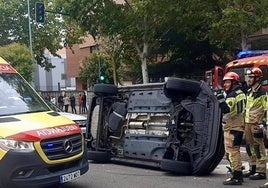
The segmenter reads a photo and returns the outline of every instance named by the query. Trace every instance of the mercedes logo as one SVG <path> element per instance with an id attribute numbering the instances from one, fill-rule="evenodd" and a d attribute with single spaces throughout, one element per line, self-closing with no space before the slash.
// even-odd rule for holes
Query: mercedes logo
<path id="1" fill-rule="evenodd" d="M 66 139 L 64 142 L 63 146 L 66 153 L 71 153 L 73 150 L 73 145 L 71 140 Z"/>

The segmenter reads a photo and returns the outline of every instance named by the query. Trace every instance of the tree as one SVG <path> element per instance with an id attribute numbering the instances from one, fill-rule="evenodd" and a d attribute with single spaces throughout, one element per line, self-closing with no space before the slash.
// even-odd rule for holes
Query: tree
<path id="1" fill-rule="evenodd" d="M 115 36 L 114 36 L 106 37 L 101 37 L 96 40 L 100 52 L 106 55 L 109 59 L 109 64 L 111 67 L 113 74 L 112 73 L 113 77 L 114 85 L 118 85 L 118 70 L 120 67 L 120 66 L 122 59 L 122 55 L 123 47 L 121 41 Z"/>
<path id="2" fill-rule="evenodd" d="M 199 62 L 211 67 L 215 63 L 224 63 L 226 57 L 240 49 L 241 40 L 244 41 L 249 34 L 257 31 L 262 27 L 267 27 L 267 1 L 248 0 L 244 1 L 240 0 L 231 1 L 219 0 L 199 0 L 185 1 L 171 0 L 167 2 L 166 0 L 157 0 L 153 1 L 149 0 L 125 0 L 126 4 L 117 4 L 112 0 L 93 0 L 89 1 L 77 0 L 58 0 L 57 3 L 62 10 L 71 14 L 66 21 L 79 25 L 81 33 L 86 34 L 90 33 L 94 36 L 103 36 L 107 37 L 117 36 L 122 43 L 124 48 L 123 53 L 133 52 L 134 48 L 136 53 L 131 53 L 133 59 L 138 57 L 142 68 L 142 75 L 144 83 L 148 82 L 147 63 L 153 63 L 157 55 L 161 55 L 169 60 L 178 61 L 177 66 L 190 67 L 186 64 L 196 65 Z M 182 42 L 180 43 L 175 43 L 170 39 L 174 36 L 176 36 L 175 40 Z M 207 54 L 199 53 L 197 46 L 204 47 L 201 51 Z M 205 47 L 209 48 L 205 52 Z M 245 42 L 242 42 L 244 47 Z"/>
<path id="3" fill-rule="evenodd" d="M 136 54 L 139 58 L 141 63 L 143 80 L 144 84 L 148 82 L 147 62 L 151 55 L 150 53 L 157 42 L 155 36 L 160 23 L 164 21 L 164 16 L 159 12 L 165 12 L 164 6 L 160 6 L 167 1 L 158 1 L 155 3 L 151 3 L 151 1 L 144 1 L 134 0 L 129 4 L 117 4 L 112 0 L 84 1 L 80 0 L 76 1 L 71 0 L 67 1 L 62 1 L 58 2 L 65 12 L 69 12 L 71 17 L 86 31 L 94 36 L 100 35 L 105 36 L 117 36 L 119 40 L 123 42 L 126 48 L 127 47 L 136 49 Z"/>
<path id="4" fill-rule="evenodd" d="M 247 43 L 247 39 L 249 35 L 254 33 L 268 26 L 268 17 L 267 19 L 268 1 L 248 0 L 236 0 L 232 1 L 218 0 L 219 12 L 211 26 L 211 30 L 210 34 L 211 42 L 215 44 L 220 47 L 224 46 L 228 49 L 236 48 L 238 49 L 247 50 L 248 48 Z"/>
<path id="5" fill-rule="evenodd" d="M 17 43 L 13 43 L 2 47 L 0 47 L 0 56 L 4 58 L 6 60 L 23 76 L 28 82 L 32 81 L 32 74 L 34 70 L 34 68 L 32 62 L 31 55 L 29 49 L 26 45 L 21 45 Z"/>
<path id="6" fill-rule="evenodd" d="M 210 60 L 214 60 L 214 64 L 219 64 L 223 65 L 234 58 L 236 58 L 236 54 L 239 50 L 243 50 L 247 49 L 247 39 L 249 35 L 258 31 L 262 28 L 266 28 L 268 25 L 267 13 L 268 1 L 247 0 L 244 1 L 240 0 L 229 1 L 223 0 L 207 0 L 203 1 L 195 0 L 190 1 L 177 1 L 176 6 L 174 3 L 175 11 L 179 16 L 175 17 L 174 14 L 168 14 L 167 22 L 166 25 L 173 25 L 172 30 L 178 38 L 177 39 L 184 45 L 190 45 L 191 48 L 187 48 L 177 43 L 176 46 L 170 46 L 169 50 L 171 53 L 172 59 L 177 59 L 179 58 L 187 61 L 187 59 L 193 61 L 203 59 L 204 62 L 208 62 L 208 66 L 214 65 Z M 208 53 L 203 53 L 196 57 L 193 52 L 196 48 L 189 43 L 196 44 L 207 43 Z M 172 42 L 169 37 L 173 35 L 166 35 L 166 40 L 170 40 Z M 205 61 L 203 57 L 205 54 L 207 57 Z M 203 51 L 201 47 L 199 51 Z"/>
<path id="7" fill-rule="evenodd" d="M 35 15 L 34 4 L 39 0 L 30 1 L 31 26 L 32 30 L 32 34 L 33 48 L 34 56 L 38 64 L 48 70 L 52 68 L 52 64 L 48 62 L 45 58 L 43 54 L 44 50 L 47 49 L 54 55 L 57 56 L 56 51 L 62 47 L 61 43 L 65 33 L 61 31 L 66 28 L 60 14 L 54 14 L 46 12 L 46 18 L 44 24 L 40 24 L 36 23 L 35 19 Z M 0 46 L 8 45 L 15 42 L 29 46 L 29 32 L 27 4 L 27 0 L 11 0 L 7 1 L 0 1 L 0 26 L 1 24 L 0 33 Z M 53 5 L 53 1 L 47 0 L 44 1 L 46 10 L 49 10 Z"/>
<path id="8" fill-rule="evenodd" d="M 112 74 L 112 70 L 110 66 L 109 65 L 109 57 L 104 54 L 98 53 L 93 53 L 91 56 L 87 57 L 83 60 L 82 60 L 80 69 L 79 74 L 79 79 L 85 83 L 86 83 L 89 85 L 93 85 L 96 83 L 100 82 L 100 72 L 102 69 L 102 71 L 104 78 L 103 82 L 106 83 L 112 83 L 113 81 Z"/>

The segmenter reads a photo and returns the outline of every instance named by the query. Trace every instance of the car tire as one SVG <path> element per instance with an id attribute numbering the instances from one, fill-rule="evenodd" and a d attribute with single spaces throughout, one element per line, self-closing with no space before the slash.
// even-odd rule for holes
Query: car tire
<path id="1" fill-rule="evenodd" d="M 103 162 L 101 163 L 109 162 L 110 160 L 110 156 L 108 152 L 102 151 L 97 151 L 89 150 L 87 153 L 87 159 L 90 160 L 97 162 Z"/>
<path id="2" fill-rule="evenodd" d="M 196 97 L 199 93 L 201 89 L 200 86 L 200 82 L 196 81 L 170 77 L 164 85 L 164 93 L 168 98 L 172 98 L 172 99 L 180 97 L 184 97 L 183 98 L 188 96 L 192 97 Z"/>
<path id="3" fill-rule="evenodd" d="M 117 87 L 115 85 L 109 84 L 95 84 L 93 88 L 93 91 L 95 95 L 102 96 L 116 95 L 118 91 Z"/>
<path id="4" fill-rule="evenodd" d="M 162 159 L 161 161 L 160 168 L 163 170 L 184 175 L 191 175 L 192 173 L 192 168 L 190 162 L 181 161 L 177 161 L 169 159 Z"/>

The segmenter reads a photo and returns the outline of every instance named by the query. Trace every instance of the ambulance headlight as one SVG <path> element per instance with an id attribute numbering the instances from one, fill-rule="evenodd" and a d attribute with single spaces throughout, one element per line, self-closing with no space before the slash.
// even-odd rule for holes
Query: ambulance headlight
<path id="1" fill-rule="evenodd" d="M 0 139 L 0 148 L 6 151 L 11 150 L 21 150 L 30 151 L 34 150 L 33 142 L 29 142 L 13 140 L 9 139 Z"/>

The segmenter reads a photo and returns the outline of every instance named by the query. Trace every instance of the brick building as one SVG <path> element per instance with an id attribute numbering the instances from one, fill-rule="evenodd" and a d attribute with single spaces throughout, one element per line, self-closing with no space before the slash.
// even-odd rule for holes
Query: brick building
<path id="1" fill-rule="evenodd" d="M 95 50 L 96 46 L 96 44 L 92 36 L 91 35 L 85 38 L 84 37 L 84 42 L 83 44 L 79 44 L 73 45 L 72 49 L 67 49 L 66 52 L 66 76 L 72 80 L 73 80 L 76 88 L 76 90 L 86 90 L 87 88 L 86 84 L 83 84 L 80 79 L 79 81 L 78 75 L 79 73 L 80 63 L 83 59 L 91 54 Z"/>

